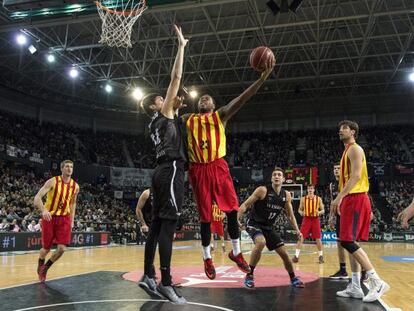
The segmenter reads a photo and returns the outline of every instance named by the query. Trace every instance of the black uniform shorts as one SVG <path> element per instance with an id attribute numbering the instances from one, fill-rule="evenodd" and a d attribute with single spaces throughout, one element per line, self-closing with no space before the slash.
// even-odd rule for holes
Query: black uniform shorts
<path id="1" fill-rule="evenodd" d="M 183 161 L 177 161 L 172 161 L 161 163 L 155 168 L 153 177 L 152 178 L 153 204 L 153 219 L 163 219 L 178 220 L 180 215 L 184 197 L 184 186 L 185 166 Z"/>
<path id="2" fill-rule="evenodd" d="M 278 233 L 273 229 L 266 226 L 260 226 L 260 224 L 249 222 L 247 226 L 246 230 L 254 242 L 255 240 L 256 236 L 261 235 L 265 238 L 266 242 L 266 246 L 270 252 L 271 251 L 274 250 L 284 245 L 284 242 L 279 233 Z"/>

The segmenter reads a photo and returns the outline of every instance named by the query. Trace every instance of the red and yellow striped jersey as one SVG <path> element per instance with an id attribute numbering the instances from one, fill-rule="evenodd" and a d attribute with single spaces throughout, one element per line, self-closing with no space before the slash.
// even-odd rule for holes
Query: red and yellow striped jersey
<path id="1" fill-rule="evenodd" d="M 55 176 L 55 184 L 53 188 L 51 188 L 47 194 L 47 200 L 46 198 L 45 208 L 52 214 L 50 215 L 63 216 L 70 215 L 71 212 L 70 207 L 71 201 L 73 200 L 78 187 L 77 183 L 72 179 L 67 183 L 64 182 L 61 176 Z"/>
<path id="2" fill-rule="evenodd" d="M 223 213 L 220 209 L 216 203 L 213 203 L 212 208 L 213 221 L 222 221 L 224 217 L 223 218 Z"/>
<path id="3" fill-rule="evenodd" d="M 345 185 L 349 180 L 352 174 L 351 165 L 348 155 L 349 148 L 353 145 L 359 146 L 355 143 L 347 145 L 343 153 L 340 163 L 340 170 L 339 191 L 342 191 Z M 361 172 L 361 177 L 355 186 L 351 190 L 348 194 L 361 193 L 367 193 L 369 190 L 369 185 L 367 165 L 366 160 L 365 153 L 363 153 L 363 160 Z"/>
<path id="4" fill-rule="evenodd" d="M 225 128 L 221 120 L 218 111 L 212 113 L 192 114 L 188 119 L 186 123 L 188 146 L 188 153 L 190 162 L 197 163 L 208 163 L 218 159 L 223 158 L 226 154 L 226 143 Z"/>
<path id="5" fill-rule="evenodd" d="M 320 208 L 321 199 L 319 196 L 315 195 L 311 198 L 308 196 L 303 197 L 304 216 L 309 217 L 318 217 L 318 213 Z"/>

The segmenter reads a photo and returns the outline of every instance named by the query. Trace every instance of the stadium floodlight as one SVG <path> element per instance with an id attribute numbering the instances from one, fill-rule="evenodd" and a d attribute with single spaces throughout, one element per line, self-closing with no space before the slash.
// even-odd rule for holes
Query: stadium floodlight
<path id="1" fill-rule="evenodd" d="M 49 63 L 51 63 L 55 62 L 55 55 L 52 54 L 48 54 L 46 58 Z"/>
<path id="2" fill-rule="evenodd" d="M 414 82 L 414 72 L 412 72 L 409 76 L 409 80 L 412 82 Z"/>
<path id="3" fill-rule="evenodd" d="M 108 83 L 105 85 L 105 89 L 106 93 L 111 93 L 113 91 L 113 87 Z"/>
<path id="4" fill-rule="evenodd" d="M 195 90 L 191 90 L 189 93 L 190 97 L 194 99 L 195 98 L 198 96 L 198 92 Z"/>
<path id="5" fill-rule="evenodd" d="M 18 34 L 16 37 L 16 41 L 18 45 L 22 46 L 26 45 L 28 41 L 26 36 L 22 34 Z"/>
<path id="6" fill-rule="evenodd" d="M 77 78 L 79 74 L 79 71 L 75 68 L 71 68 L 69 71 L 69 76 L 73 79 Z"/>
<path id="7" fill-rule="evenodd" d="M 141 100 L 143 98 L 144 94 L 142 90 L 138 87 L 137 87 L 133 90 L 132 95 L 136 100 Z"/>
<path id="8" fill-rule="evenodd" d="M 32 44 L 28 47 L 29 52 L 33 55 L 34 54 L 37 52 L 37 48 Z"/>

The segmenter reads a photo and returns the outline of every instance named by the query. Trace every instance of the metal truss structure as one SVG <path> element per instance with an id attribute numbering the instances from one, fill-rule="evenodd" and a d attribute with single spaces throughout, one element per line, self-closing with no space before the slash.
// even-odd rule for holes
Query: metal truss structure
<path id="1" fill-rule="evenodd" d="M 155 6 L 146 11 L 133 30 L 133 49 L 112 49 L 99 44 L 101 22 L 97 14 L 93 14 L 36 20 L 14 21 L 8 18 L 5 10 L 0 11 L 0 83 L 33 95 L 41 96 L 52 103 L 56 101 L 119 110 L 135 110 L 134 102 L 127 93 L 132 86 L 140 86 L 147 92 L 164 92 L 168 86 L 176 49 L 176 41 L 171 27 L 175 23 L 181 25 L 185 34 L 190 40 L 185 56 L 183 84 L 186 88 L 213 95 L 219 104 L 224 104 L 239 94 L 260 76 L 249 67 L 249 53 L 255 46 L 266 45 L 271 47 L 277 58 L 275 71 L 256 96 L 254 108 L 243 110 L 244 116 L 289 116 L 296 112 L 325 111 L 347 113 L 346 106 L 352 104 L 358 109 L 373 111 L 378 108 L 378 101 L 384 98 L 403 97 L 413 100 L 413 87 L 407 81 L 408 74 L 414 70 L 414 0 L 304 0 L 298 11 L 274 15 L 266 6 L 266 1 L 244 0 L 205 0 Z M 18 48 L 13 41 L 13 34 L 22 29 L 37 42 L 39 53 L 34 55 Z M 81 69 L 81 79 L 73 83 L 67 76 L 66 69 L 73 64 Z M 43 57 L 50 52 L 56 53 L 57 62 L 50 66 Z M 102 87 L 109 81 L 114 88 L 114 94 L 106 95 Z"/>

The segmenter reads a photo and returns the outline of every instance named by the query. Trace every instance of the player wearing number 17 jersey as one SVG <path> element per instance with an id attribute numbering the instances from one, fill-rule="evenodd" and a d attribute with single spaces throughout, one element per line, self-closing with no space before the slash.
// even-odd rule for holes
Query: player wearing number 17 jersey
<path id="1" fill-rule="evenodd" d="M 289 275 L 293 287 L 305 287 L 300 279 L 295 276 L 293 266 L 280 235 L 273 227 L 276 220 L 282 213 L 286 213 L 287 217 L 300 238 L 301 234 L 296 221 L 293 211 L 291 194 L 287 191 L 282 189 L 282 185 L 284 181 L 284 173 L 281 168 L 275 167 L 272 173 L 271 181 L 273 185 L 266 187 L 262 186 L 255 189 L 253 193 L 240 207 L 238 214 L 238 220 L 241 220 L 243 214 L 250 208 L 250 211 L 247 222 L 247 230 L 255 245 L 252 251 L 250 259 L 250 266 L 251 272 L 247 273 L 244 281 L 246 288 L 254 288 L 254 279 L 253 274 L 256 266 L 260 259 L 262 251 L 265 245 L 270 251 L 274 250 L 280 256 Z"/>
<path id="2" fill-rule="evenodd" d="M 34 205 L 41 211 L 42 217 L 42 247 L 39 256 L 37 273 L 40 281 L 44 282 L 46 279 L 47 270 L 63 255 L 67 245 L 69 245 L 71 240 L 71 228 L 73 227 L 76 205 L 76 199 L 79 192 L 79 186 L 71 177 L 73 170 L 73 161 L 66 160 L 61 163 L 61 169 L 62 175 L 51 178 L 46 182 L 36 195 L 34 199 Z M 57 249 L 52 255 L 49 260 L 45 263 L 45 259 L 53 244 L 57 244 Z M 47 198 L 44 205 L 42 199 L 47 193 Z"/>

